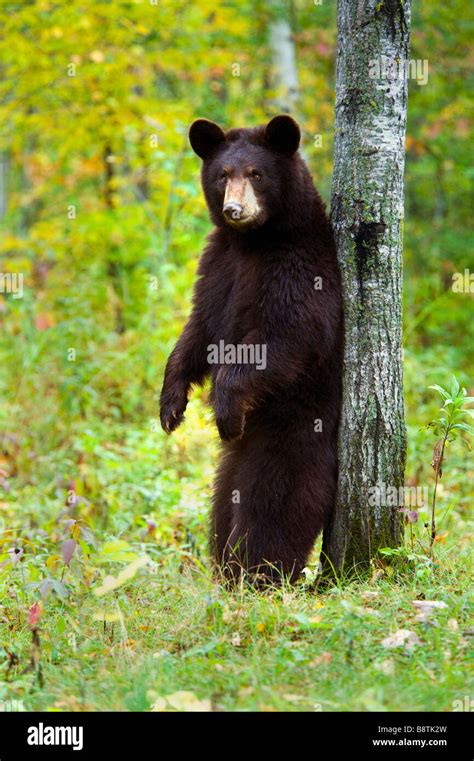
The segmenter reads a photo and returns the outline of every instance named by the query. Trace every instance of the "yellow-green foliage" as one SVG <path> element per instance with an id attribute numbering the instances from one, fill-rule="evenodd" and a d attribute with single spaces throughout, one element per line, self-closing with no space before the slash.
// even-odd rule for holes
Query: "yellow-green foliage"
<path id="1" fill-rule="evenodd" d="M 442 514 L 433 566 L 415 554 L 403 570 L 379 566 L 371 578 L 346 589 L 337 585 L 325 595 L 321 611 L 306 587 L 263 598 L 252 591 L 231 595 L 211 583 L 206 569 L 206 519 L 217 443 L 203 389 L 191 401 L 185 425 L 168 440 L 158 427 L 158 398 L 164 363 L 188 313 L 197 258 L 210 227 L 199 183 L 199 162 L 187 145 L 187 125 L 200 115 L 230 126 L 253 126 L 274 115 L 279 91 L 272 72 L 268 33 L 272 19 L 287 12 L 287 4 L 249 1 L 109 0 L 3 0 L 0 9 L 0 163 L 6 191 L 1 191 L 0 271 L 24 274 L 24 298 L 0 293 L 0 671 L 5 677 L 0 697 L 24 699 L 27 708 L 139 708 L 190 704 L 186 691 L 217 708 L 361 709 L 449 709 L 453 697 L 465 695 L 465 640 L 470 464 L 460 444 L 449 450 L 437 501 Z M 464 82 L 472 33 L 462 20 L 465 0 L 414 4 L 412 57 L 429 60 L 430 76 L 426 87 L 411 81 L 407 145 L 405 242 L 406 392 L 409 432 L 408 482 L 431 485 L 432 436 L 419 430 L 435 413 L 437 402 L 428 384 L 446 384 L 453 372 L 469 386 L 473 294 L 452 292 L 452 275 L 470 266 L 468 232 L 471 215 L 468 193 L 472 178 L 467 147 L 470 104 Z M 324 198 L 330 199 L 336 43 L 335 3 L 293 2 L 300 91 L 298 107 L 307 159 Z M 437 629 L 413 621 L 412 599 L 422 596 L 447 602 Z M 415 627 L 423 643 L 416 650 L 387 655 L 380 642 L 396 629 Z M 39 613 L 44 688 L 37 673 L 22 673 L 30 658 L 31 622 Z M 426 543 L 426 510 L 414 530 Z"/>

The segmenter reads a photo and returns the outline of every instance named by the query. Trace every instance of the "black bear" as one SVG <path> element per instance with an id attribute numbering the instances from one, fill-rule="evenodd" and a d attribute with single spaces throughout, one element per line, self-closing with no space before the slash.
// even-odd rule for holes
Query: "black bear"
<path id="1" fill-rule="evenodd" d="M 202 161 L 202 186 L 214 227 L 200 260 L 191 316 L 167 363 L 160 403 L 161 425 L 166 432 L 171 432 L 182 422 L 191 385 L 201 384 L 209 374 L 212 382 L 211 400 L 223 448 L 215 485 L 211 521 L 211 550 L 215 563 L 231 581 L 243 573 L 263 582 L 277 581 L 283 576 L 295 580 L 305 565 L 316 538 L 331 517 L 335 496 L 337 473 L 337 433 L 341 396 L 342 354 L 342 306 L 340 278 L 332 229 L 307 167 L 298 152 L 301 131 L 291 116 L 279 115 L 264 126 L 251 129 L 232 129 L 225 133 L 217 124 L 201 118 L 192 124 L 189 135 L 191 146 Z"/>

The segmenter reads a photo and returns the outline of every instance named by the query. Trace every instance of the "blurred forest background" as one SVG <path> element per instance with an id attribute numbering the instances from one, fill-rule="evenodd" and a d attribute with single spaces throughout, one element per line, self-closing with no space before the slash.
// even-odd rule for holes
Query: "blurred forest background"
<path id="1" fill-rule="evenodd" d="M 180 580 L 188 598 L 165 597 L 187 567 L 204 573 L 206 518 L 217 444 L 204 390 L 193 396 L 185 424 L 168 440 L 158 426 L 158 398 L 165 362 L 188 314 L 197 261 L 210 225 L 199 182 L 199 161 L 188 145 L 187 130 L 194 117 L 208 117 L 225 127 L 258 125 L 282 110 L 280 58 L 272 30 L 281 19 L 292 29 L 299 90 L 290 103 L 302 126 L 305 155 L 321 194 L 329 205 L 332 167 L 336 38 L 336 3 L 246 1 L 189 3 L 181 0 L 68 0 L 3 0 L 1 7 L 0 122 L 0 273 L 23 273 L 24 297 L 0 292 L 0 562 L 0 588 L 8 601 L 0 609 L 6 695 L 23 696 L 28 706 L 144 708 L 161 690 L 143 679 L 133 693 L 127 692 L 127 662 L 117 686 L 102 694 L 99 682 L 114 670 L 106 658 L 142 649 L 142 673 L 151 673 L 145 654 L 193 648 L 208 684 L 209 654 L 220 654 L 229 603 L 193 594 L 193 582 Z M 453 274 L 474 268 L 471 235 L 473 170 L 468 146 L 473 104 L 468 90 L 474 32 L 467 0 L 413 2 L 411 58 L 429 63 L 427 84 L 410 81 L 405 196 L 405 388 L 409 433 L 408 484 L 432 485 L 433 434 L 422 428 L 436 412 L 439 403 L 428 384 L 448 385 L 453 374 L 472 394 L 474 293 L 453 291 Z M 458 443 L 449 452 L 440 500 L 449 511 L 438 541 L 467 558 L 469 489 L 473 474 L 467 448 Z M 234 674 L 219 705 L 305 705 L 278 689 L 265 697 Z M 29 662 L 29 631 L 42 626 L 42 662 L 47 684 L 41 693 L 41 675 L 32 693 L 10 655 Z M 167 693 L 195 690 L 200 678 L 186 665 L 171 672 L 156 657 L 152 671 L 159 683 L 168 680 Z M 361 691 L 336 695 L 328 680 L 328 706 L 370 708 L 384 703 L 385 693 L 359 698 L 367 673 L 360 668 Z M 271 626 L 257 605 L 251 629 L 256 638 Z M 403 698 L 381 668 L 373 679 L 386 677 L 389 706 Z M 428 688 L 422 707 L 437 708 L 441 704 Z M 131 593 L 125 583 L 137 572 L 145 574 Z M 109 580 L 122 568 L 130 575 L 112 587 Z M 61 679 L 55 682 L 54 663 L 66 663 Z M 137 569 L 146 556 L 154 573 Z M 284 670 L 296 662 L 283 652 Z M 317 627 L 297 622 L 314 637 Z M 217 632 L 204 636 L 210 619 Z M 104 598 L 91 594 L 102 583 Z M 225 678 L 213 665 L 212 679 Z M 88 678 L 96 685 L 84 696 Z"/>

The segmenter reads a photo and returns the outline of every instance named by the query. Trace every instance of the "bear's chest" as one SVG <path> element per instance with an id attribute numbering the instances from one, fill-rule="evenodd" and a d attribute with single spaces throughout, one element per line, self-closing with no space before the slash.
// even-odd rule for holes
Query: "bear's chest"
<path id="1" fill-rule="evenodd" d="M 228 271 L 228 280 L 222 279 L 217 285 L 214 304 L 217 314 L 213 326 L 215 330 L 214 338 L 231 343 L 236 343 L 240 341 L 251 332 L 258 330 L 262 316 L 261 311 L 261 296 L 264 286 L 262 269 L 255 257 L 249 257 L 233 260 L 232 265 Z"/>

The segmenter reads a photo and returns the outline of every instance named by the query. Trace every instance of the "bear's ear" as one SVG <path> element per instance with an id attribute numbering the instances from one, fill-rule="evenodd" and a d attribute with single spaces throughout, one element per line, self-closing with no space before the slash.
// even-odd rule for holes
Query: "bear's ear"
<path id="1" fill-rule="evenodd" d="M 191 126 L 189 132 L 189 138 L 191 146 L 196 154 L 202 159 L 208 158 L 216 147 L 225 140 L 225 135 L 222 129 L 214 122 L 204 119 L 197 119 Z"/>
<path id="2" fill-rule="evenodd" d="M 267 125 L 265 129 L 265 137 L 268 143 L 276 150 L 283 153 L 292 154 L 297 150 L 299 145 L 301 136 L 300 129 L 296 121 L 288 115 L 280 115 L 273 118 Z"/>

